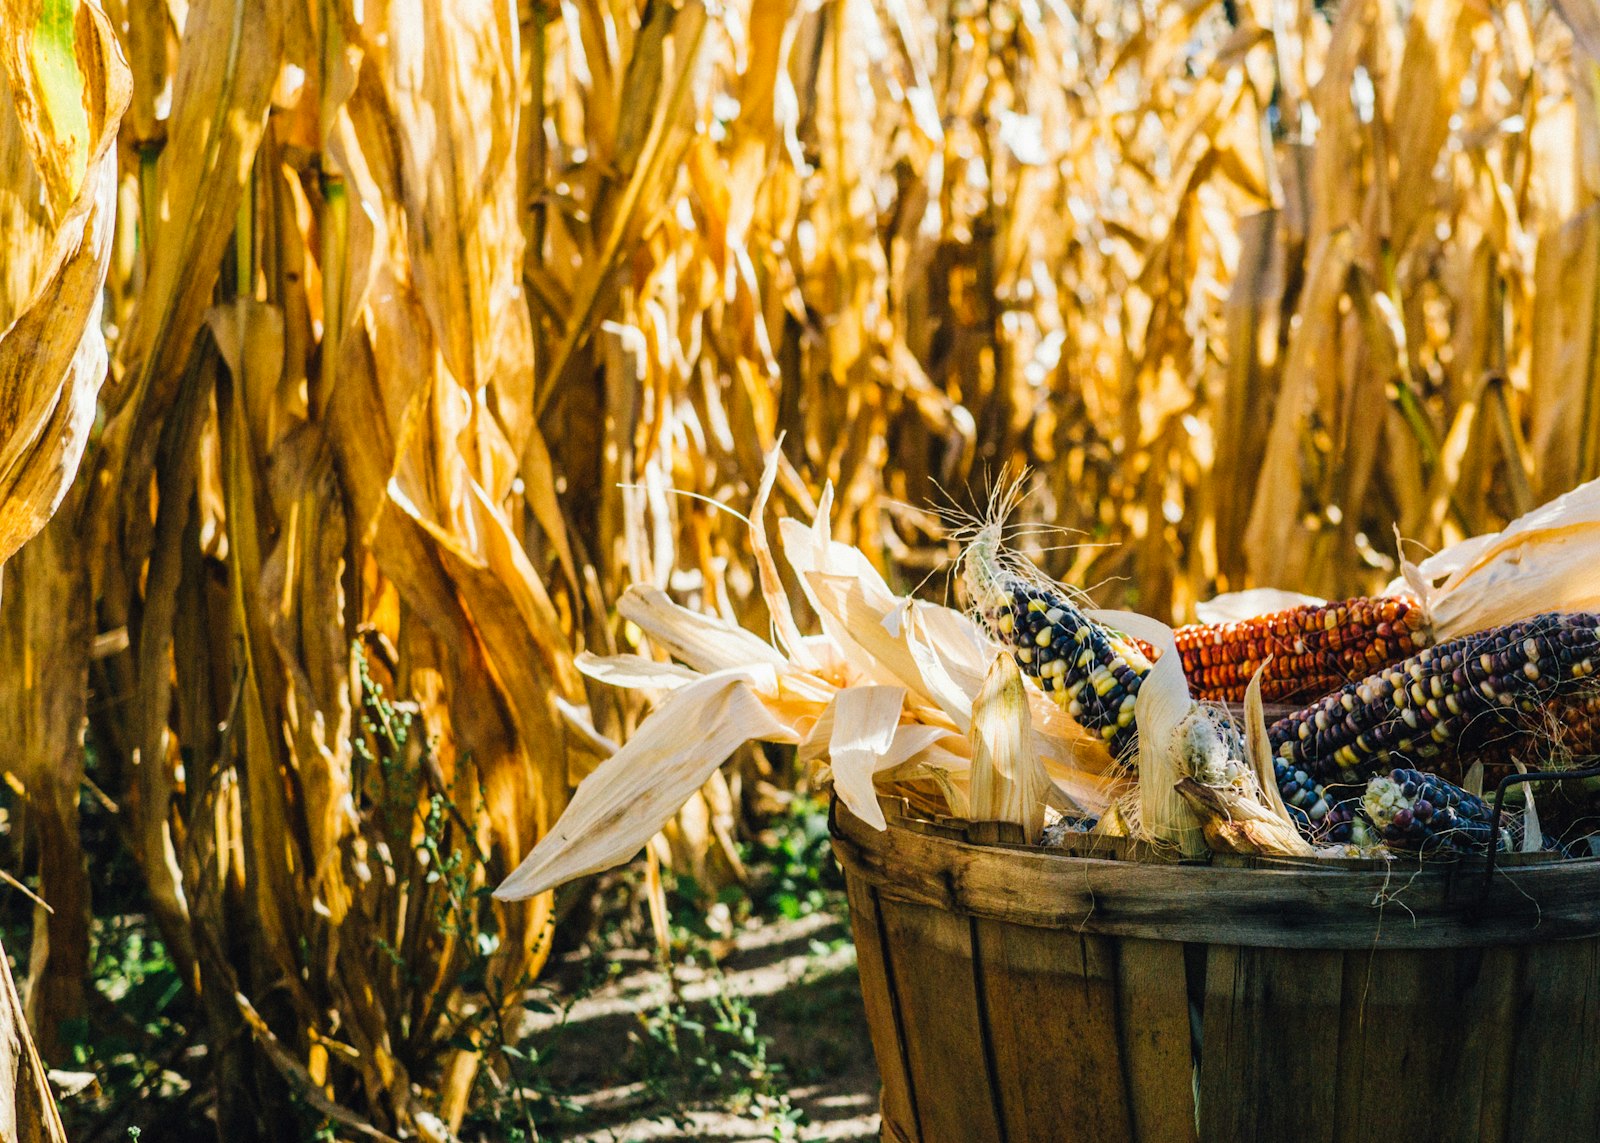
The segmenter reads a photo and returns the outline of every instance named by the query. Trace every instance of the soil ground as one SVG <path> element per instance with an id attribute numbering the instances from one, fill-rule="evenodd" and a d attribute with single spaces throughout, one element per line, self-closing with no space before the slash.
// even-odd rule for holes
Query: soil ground
<path id="1" fill-rule="evenodd" d="M 672 1139 L 715 1141 L 793 1140 L 799 1143 L 872 1143 L 878 1139 L 878 1080 L 868 1038 L 847 920 L 835 912 L 818 912 L 796 919 L 765 920 L 739 933 L 721 949 L 716 968 L 677 964 L 668 976 L 648 950 L 629 950 L 612 955 L 611 979 L 591 991 L 572 984 L 581 974 L 577 960 L 557 968 L 555 979 L 578 996 L 564 1013 L 533 1017 L 532 1042 L 539 1043 L 541 1032 L 559 1036 L 559 1047 L 549 1054 L 542 1076 L 547 1089 L 568 1101 L 567 1123 L 545 1128 L 541 1137 L 570 1143 L 636 1143 Z M 710 1025 L 731 1010 L 738 1025 L 758 1038 L 742 1050 L 697 1041 L 679 1059 L 659 1049 L 685 1023 Z M 745 1061 L 759 1055 L 764 1066 L 751 1069 Z"/>

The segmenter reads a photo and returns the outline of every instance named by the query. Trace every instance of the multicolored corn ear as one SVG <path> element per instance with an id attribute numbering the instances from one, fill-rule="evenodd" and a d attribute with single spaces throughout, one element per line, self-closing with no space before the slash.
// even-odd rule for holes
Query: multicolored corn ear
<path id="1" fill-rule="evenodd" d="M 1483 852 L 1489 847 L 1493 831 L 1493 810 L 1486 801 L 1437 776 L 1412 769 L 1394 769 L 1389 774 L 1371 778 L 1359 804 L 1361 813 L 1369 820 L 1383 842 L 1393 848 L 1425 852 L 1447 849 L 1463 852 Z M 1517 814 L 1502 816 L 1501 837 L 1493 839 L 1498 849 L 1514 848 L 1519 843 Z"/>
<path id="2" fill-rule="evenodd" d="M 1132 640 L 1089 619 L 1065 594 L 1014 575 L 1000 574 L 990 584 L 979 604 L 987 626 L 1012 652 L 1023 671 L 1036 679 L 1048 695 L 1084 727 L 1099 732 L 1118 756 L 1130 747 L 1136 737 L 1135 704 L 1140 684 L 1152 664 Z"/>
<path id="3" fill-rule="evenodd" d="M 1527 731 L 1489 742 L 1473 757 L 1485 764 L 1486 777 L 1495 781 L 1520 765 L 1530 770 L 1551 770 L 1584 768 L 1600 762 L 1600 679 L 1593 686 L 1577 693 L 1557 696 L 1529 716 Z"/>
<path id="4" fill-rule="evenodd" d="M 1545 704 L 1555 699 L 1590 693 L 1595 684 L 1590 677 L 1600 665 L 1600 616 L 1592 613 L 1547 613 L 1513 624 L 1441 644 L 1349 685 L 1269 727 L 1269 740 L 1276 756 L 1295 774 L 1322 785 L 1363 783 L 1368 777 L 1399 762 L 1420 763 L 1434 770 L 1487 743 L 1529 734 Z"/>
<path id="5" fill-rule="evenodd" d="M 1301 606 L 1249 619 L 1215 624 L 1192 624 L 1175 629 L 1175 641 L 1193 693 L 1198 700 L 1242 702 L 1250 680 L 1262 663 L 1268 663 L 1261 682 L 1264 702 L 1280 703 L 1316 697 L 1406 658 L 1432 643 L 1423 607 L 1402 597 L 1352 598 L 1327 604 Z"/>

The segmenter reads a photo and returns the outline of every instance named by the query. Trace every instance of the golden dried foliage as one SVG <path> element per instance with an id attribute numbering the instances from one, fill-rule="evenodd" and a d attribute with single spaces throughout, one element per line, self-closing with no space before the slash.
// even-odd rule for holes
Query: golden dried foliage
<path id="1" fill-rule="evenodd" d="M 1223 2 L 836 0 L 826 3 L 498 0 L 107 0 L 132 92 L 91 4 L 80 6 L 76 67 L 108 76 L 78 118 L 47 90 L 51 66 L 19 63 L 9 31 L 45 8 L 6 4 L 8 105 L 0 101 L 0 396 L 0 557 L 43 524 L 86 446 L 99 387 L 99 426 L 66 513 L 6 571 L 3 710 L 32 710 L 30 799 L 73 803 L 86 673 L 93 735 L 167 942 L 219 1028 L 253 1030 L 225 1041 L 223 1128 L 248 1137 L 261 1067 L 348 1116 L 399 1134 L 426 1112 L 459 1123 L 479 1059 L 454 1033 L 482 1000 L 456 985 L 472 927 L 439 924 L 452 892 L 416 855 L 471 854 L 468 892 L 499 879 L 548 829 L 576 783 L 638 719 L 636 700 L 584 681 L 579 652 L 664 654 L 617 611 L 629 583 L 764 631 L 762 578 L 741 523 L 696 496 L 747 506 L 775 441 L 786 440 L 771 499 L 779 513 L 812 517 L 823 480 L 834 482 L 835 530 L 907 587 L 949 554 L 926 508 L 944 489 L 971 511 L 1004 465 L 1032 464 L 1025 511 L 1077 545 L 1019 542 L 1051 571 L 1156 615 L 1184 615 L 1213 591 L 1263 584 L 1344 596 L 1389 578 L 1391 525 L 1430 546 L 1495 526 L 1600 471 L 1600 389 L 1594 378 L 1600 223 L 1596 72 L 1555 10 L 1539 4 Z M 506 997 L 547 955 L 550 897 L 499 906 L 494 996 Z M 667 834 L 676 860 L 702 860 L 727 834 L 735 792 L 721 772 Z M 82 869 L 65 823 L 63 869 Z"/>

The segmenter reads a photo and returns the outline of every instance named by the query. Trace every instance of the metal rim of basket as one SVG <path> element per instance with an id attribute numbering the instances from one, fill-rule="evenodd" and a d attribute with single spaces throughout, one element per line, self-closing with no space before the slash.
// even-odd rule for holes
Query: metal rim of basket
<path id="1" fill-rule="evenodd" d="M 1600 777 L 1600 765 L 1594 765 L 1584 769 L 1549 771 L 1532 771 L 1508 774 L 1500 780 L 1496 789 L 1490 835 L 1480 896 L 1480 902 L 1487 898 L 1497 866 L 1498 841 L 1503 814 L 1506 793 L 1512 786 L 1539 783 L 1550 783 Z"/>

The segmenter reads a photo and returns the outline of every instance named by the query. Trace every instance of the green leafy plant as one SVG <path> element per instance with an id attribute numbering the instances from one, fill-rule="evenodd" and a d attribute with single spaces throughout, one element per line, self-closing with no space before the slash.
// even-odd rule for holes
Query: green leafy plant
<path id="1" fill-rule="evenodd" d="M 721 974 L 712 969 L 716 987 L 705 1001 L 693 1004 L 674 998 L 638 1015 L 638 1027 L 630 1037 L 634 1047 L 631 1067 L 654 1101 L 664 1108 L 662 1116 L 685 1128 L 690 1125 L 689 1110 L 698 1106 L 715 1105 L 738 1114 L 753 1114 L 773 1127 L 775 1139 L 789 1139 L 805 1120 L 804 1113 L 792 1105 L 784 1089 L 784 1069 L 769 1058 L 769 1043 L 759 1030 L 757 1015 L 749 1000 L 724 988 Z"/>
<path id="2" fill-rule="evenodd" d="M 746 863 L 757 871 L 750 893 L 755 914 L 793 919 L 823 910 L 842 912 L 845 908 L 843 877 L 832 854 L 826 799 L 816 795 L 801 795 L 789 802 L 786 812 L 775 818 L 745 850 Z"/>

